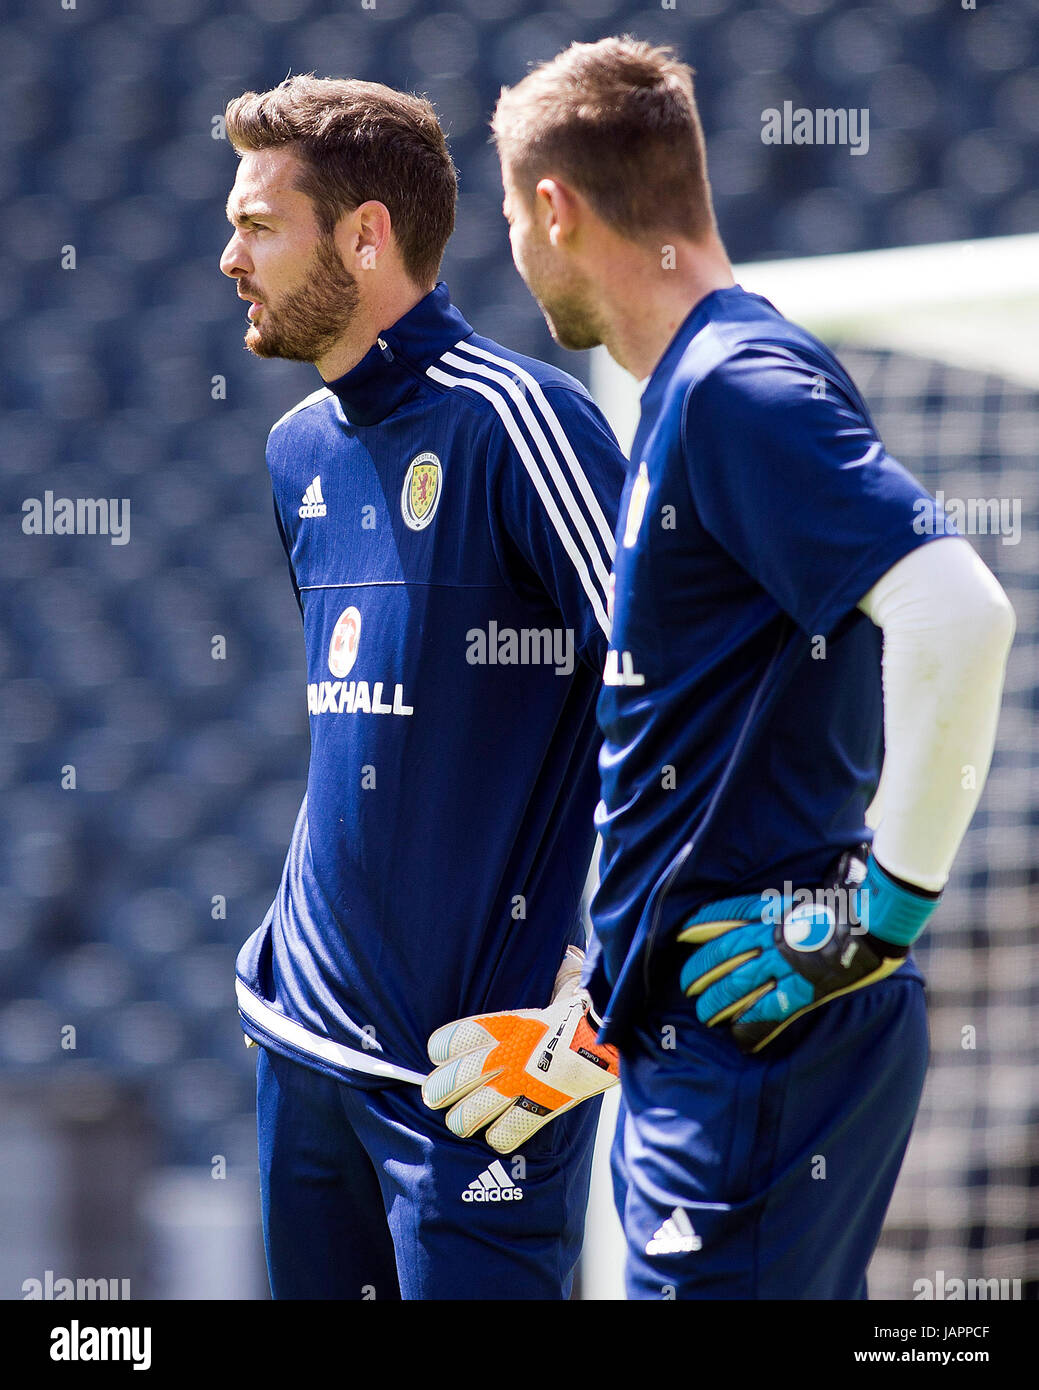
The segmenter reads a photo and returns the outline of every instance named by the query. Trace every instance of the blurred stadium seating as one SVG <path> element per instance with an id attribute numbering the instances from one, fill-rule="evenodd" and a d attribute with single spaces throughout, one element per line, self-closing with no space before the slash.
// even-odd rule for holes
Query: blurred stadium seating
<path id="1" fill-rule="evenodd" d="M 379 0 L 371 11 L 313 0 L 107 0 L 70 10 L 11 0 L 3 26 L 6 108 L 0 131 L 1 490 L 8 527 L 0 555 L 0 772 L 3 870 L 0 900 L 0 1091 L 48 1108 L 41 1132 L 66 1135 L 70 1077 L 105 1090 L 96 1115 L 138 1116 L 150 1138 L 114 1143 L 107 1160 L 131 1177 L 143 1162 L 207 1169 L 214 1154 L 252 1172 L 252 1058 L 243 1048 L 232 995 L 234 954 L 272 898 L 304 782 L 308 744 L 299 620 L 273 524 L 263 452 L 269 424 L 318 383 L 312 368 L 252 359 L 242 350 L 242 307 L 216 267 L 228 231 L 222 208 L 236 165 L 227 141 L 212 138 L 214 118 L 240 90 L 272 86 L 290 70 L 364 77 L 428 93 L 443 114 L 461 179 L 459 226 L 443 269 L 456 302 L 482 332 L 580 371 L 551 341 L 509 258 L 496 161 L 485 126 L 499 88 L 570 40 L 623 31 L 674 43 L 697 70 L 721 227 L 734 260 L 801 255 L 1034 230 L 1039 214 L 1034 178 L 1039 127 L 1039 2 L 1022 0 L 965 13 L 941 0 L 882 0 L 859 7 L 830 0 L 783 0 L 758 7 L 735 0 L 690 0 L 673 11 L 616 0 L 572 0 L 534 13 L 528 0 Z M 767 148 L 760 142 L 761 110 L 784 102 L 871 109 L 871 154 L 854 159 L 845 148 Z M 24 498 L 58 495 L 131 498 L 132 541 L 22 535 L 18 523 Z M 76 1244 L 87 1270 L 126 1271 L 127 1231 L 96 1205 Z M 1037 781 L 1017 765 L 1017 833 L 1034 861 Z M 20 1279 L 37 1273 L 21 1246 L 2 1260 L 0 1298 L 17 1297 Z M 927 390 L 924 382 L 903 393 L 904 429 L 926 427 Z M 974 452 L 951 459 L 943 442 L 926 481 L 973 466 Z M 17 1155 L 0 1140 L 0 1172 L 52 1152 L 20 1141 Z M 76 1050 L 62 1050 L 60 1029 L 76 1026 Z M 977 1180 L 997 1161 L 978 1147 Z M 211 659 L 214 635 L 226 637 L 226 660 Z M 76 269 L 59 268 L 64 246 L 75 247 Z M 59 784 L 65 766 L 76 767 L 75 791 Z M 213 377 L 226 379 L 226 400 L 211 396 Z M 213 916 L 213 895 L 226 897 L 226 917 Z"/>

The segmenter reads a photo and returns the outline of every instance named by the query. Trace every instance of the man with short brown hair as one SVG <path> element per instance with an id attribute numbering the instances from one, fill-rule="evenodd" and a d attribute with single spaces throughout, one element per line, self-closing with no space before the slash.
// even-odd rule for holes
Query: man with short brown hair
<path id="1" fill-rule="evenodd" d="M 574 993 L 581 893 L 592 850 L 597 740 L 593 711 L 608 637 L 608 578 L 623 459 L 600 413 L 573 378 L 476 335 L 436 278 L 455 213 L 455 170 L 431 105 L 374 83 L 297 77 L 264 94 L 248 93 L 228 106 L 227 132 L 241 160 L 227 210 L 234 229 L 220 263 L 250 305 L 245 346 L 256 355 L 314 362 L 325 384 L 274 424 L 267 448 L 278 525 L 304 623 L 311 739 L 309 778 L 276 900 L 238 957 L 237 999 L 245 1033 L 258 1044 L 258 1118 L 264 1237 L 275 1298 L 567 1298 L 581 1242 L 596 1106 L 566 1114 L 504 1162 L 501 1148 L 476 1147 L 421 1103 L 429 1036 L 446 1020 Z"/>
<path id="2" fill-rule="evenodd" d="M 292 189 L 307 197 L 324 247 L 335 236 L 341 219 L 368 201 L 383 203 L 393 235 L 385 250 L 398 256 L 404 276 L 415 285 L 432 290 L 454 225 L 458 178 L 433 107 L 424 99 L 376 83 L 298 75 L 265 93 L 248 92 L 229 103 L 225 115 L 227 136 L 247 170 L 290 155 L 296 165 Z M 293 356 L 270 348 L 278 342 L 260 329 L 248 341 L 249 350 L 268 356 Z M 336 315 L 326 295 L 316 294 L 305 306 L 308 313 Z M 323 265 L 335 277 L 342 297 L 342 272 Z M 374 269 L 375 248 L 367 251 Z M 317 361 L 309 355 L 295 360 Z"/>
<path id="3" fill-rule="evenodd" d="M 999 585 L 914 479 L 887 454 L 854 383 L 825 346 L 736 284 L 712 215 L 691 71 L 670 51 L 625 37 L 574 45 L 503 94 L 494 118 L 514 258 L 559 342 L 575 348 L 601 344 L 646 387 L 618 522 L 612 635 L 598 715 L 602 730 L 601 881 L 591 908 L 596 940 L 585 974 L 602 1043 L 620 1048 L 622 1102 L 613 1155 L 617 1202 L 628 1240 L 627 1287 L 632 1298 L 865 1298 L 865 1276 L 914 1118 L 928 1058 L 922 982 L 909 950 L 936 906 L 989 766 L 1014 615 Z"/>
<path id="4" fill-rule="evenodd" d="M 697 241 L 717 230 L 707 176 L 704 136 L 693 96 L 692 71 L 667 51 L 635 40 L 625 43 L 607 40 L 599 44 L 574 45 L 563 62 L 538 67 L 516 88 L 502 91 L 491 125 L 499 154 L 518 181 L 533 187 L 543 170 L 551 168 L 580 190 L 602 219 L 634 241 L 668 226 Z"/>

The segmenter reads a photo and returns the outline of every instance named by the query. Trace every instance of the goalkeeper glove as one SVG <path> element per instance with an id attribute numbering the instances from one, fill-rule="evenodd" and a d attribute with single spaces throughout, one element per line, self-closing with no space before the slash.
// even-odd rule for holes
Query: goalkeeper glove
<path id="1" fill-rule="evenodd" d="M 551 1001 L 547 1008 L 500 1012 L 465 1018 L 439 1028 L 428 1040 L 428 1054 L 435 1066 L 422 1085 L 423 1100 L 432 1110 L 450 1107 L 445 1118 L 448 1128 L 459 1137 L 469 1138 L 486 1125 L 486 1142 L 499 1153 L 512 1153 L 555 1117 L 616 1084 L 619 1077 L 617 1050 L 595 1043 L 596 1029 L 588 1022 L 589 998 L 579 987 L 584 952 L 571 945 L 557 973 Z"/>
<path id="2" fill-rule="evenodd" d="M 842 856 L 831 879 L 818 890 L 775 901 L 778 895 L 753 896 L 711 904 L 697 911 L 678 934 L 678 941 L 698 946 L 682 968 L 680 981 L 685 994 L 695 997 L 697 1017 L 709 1027 L 727 1024 L 743 1053 L 756 1053 L 769 1044 L 790 1022 L 827 1001 L 885 978 L 899 968 L 941 898 L 896 881 L 871 856 L 868 862 L 850 852 Z"/>

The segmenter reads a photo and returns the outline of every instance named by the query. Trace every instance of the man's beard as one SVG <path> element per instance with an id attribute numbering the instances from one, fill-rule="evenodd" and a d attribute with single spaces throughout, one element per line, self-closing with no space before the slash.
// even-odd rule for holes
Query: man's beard
<path id="1" fill-rule="evenodd" d="M 593 303 L 594 289 L 588 282 L 572 274 L 554 286 L 550 293 L 544 284 L 535 285 L 533 281 L 537 276 L 539 256 L 534 258 L 534 275 L 528 284 L 544 316 L 554 339 L 563 347 L 570 350 L 583 350 L 602 345 L 603 335 Z"/>
<path id="2" fill-rule="evenodd" d="M 360 297 L 357 281 L 347 270 L 340 259 L 334 238 L 326 235 L 318 244 L 312 268 L 302 286 L 279 299 L 275 308 L 264 302 L 263 326 L 251 325 L 245 336 L 245 346 L 257 356 L 316 363 L 331 349 L 349 325 L 355 314 Z"/>
<path id="3" fill-rule="evenodd" d="M 553 301 L 550 306 L 538 301 L 553 337 L 563 347 L 570 350 L 584 350 L 599 346 L 603 343 L 603 336 L 594 321 L 594 316 L 578 296 L 563 296 Z"/>

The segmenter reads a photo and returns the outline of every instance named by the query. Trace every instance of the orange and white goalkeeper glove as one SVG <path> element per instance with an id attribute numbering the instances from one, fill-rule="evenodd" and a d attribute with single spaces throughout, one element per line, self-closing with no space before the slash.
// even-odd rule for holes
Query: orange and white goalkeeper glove
<path id="1" fill-rule="evenodd" d="M 579 948 L 570 945 L 558 971 L 549 1007 L 487 1014 L 465 1018 L 439 1028 L 428 1040 L 428 1054 L 435 1067 L 422 1085 L 423 1100 L 433 1110 L 451 1106 L 445 1118 L 449 1130 L 466 1139 L 486 1125 L 486 1142 L 499 1153 L 512 1153 L 551 1120 L 617 1083 L 619 1076 L 617 1049 L 595 1042 L 596 1031 L 587 1017 L 591 1001 L 578 986 L 584 957 Z"/>

